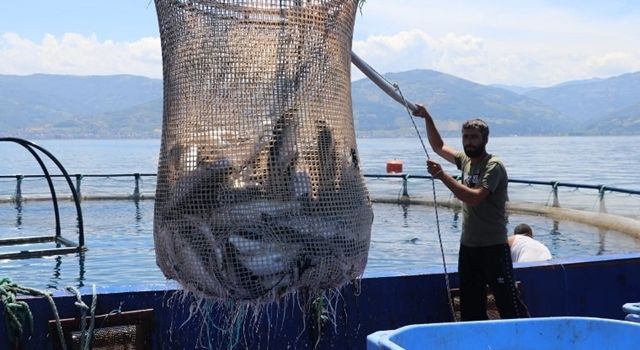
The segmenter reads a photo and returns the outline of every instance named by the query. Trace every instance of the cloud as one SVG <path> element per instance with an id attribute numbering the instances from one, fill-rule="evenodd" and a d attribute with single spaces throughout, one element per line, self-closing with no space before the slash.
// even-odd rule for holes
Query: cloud
<path id="1" fill-rule="evenodd" d="M 439 37 L 434 37 L 419 29 L 413 29 L 390 35 L 377 35 L 353 42 L 353 49 L 359 56 L 380 73 L 405 71 L 412 69 L 432 69 L 484 84 L 500 83 L 527 86 L 547 86 L 566 81 L 596 77 L 607 77 L 640 70 L 640 52 L 631 48 L 626 51 L 613 50 L 609 51 L 605 48 L 595 56 L 592 47 L 572 42 L 546 46 L 530 44 L 523 42 L 500 41 L 467 34 L 448 33 Z M 352 79 L 359 79 L 364 76 L 354 68 Z"/>
<path id="2" fill-rule="evenodd" d="M 162 64 L 160 44 L 160 39 L 152 37 L 141 38 L 131 42 L 116 42 L 109 40 L 100 41 L 95 35 L 88 36 L 72 33 L 66 33 L 59 38 L 47 33 L 40 42 L 34 42 L 14 33 L 5 33 L 0 36 L 0 74 L 28 75 L 36 73 L 86 75 L 130 74 L 158 78 L 162 77 Z"/>
<path id="3" fill-rule="evenodd" d="M 587 22 L 558 11 L 541 26 L 540 10 L 529 9 L 530 17 L 522 17 L 520 12 L 498 13 L 498 8 L 474 8 L 456 12 L 456 16 L 446 17 L 446 13 L 455 13 L 453 8 L 432 8 L 428 11 L 403 11 L 405 21 L 396 21 L 401 14 L 394 14 L 398 7 L 384 5 L 379 11 L 385 10 L 386 17 L 379 17 L 369 12 L 355 29 L 367 34 L 354 35 L 353 50 L 380 73 L 397 72 L 415 69 L 433 69 L 484 84 L 498 83 L 527 86 L 547 86 L 569 80 L 607 77 L 640 70 L 640 48 L 636 41 L 640 33 L 636 24 L 621 20 L 614 22 Z M 13 74 L 22 75 L 38 73 L 85 75 L 130 74 L 161 78 L 162 68 L 160 41 L 159 37 L 147 37 L 123 41 L 104 40 L 92 35 L 69 33 L 59 36 L 45 34 L 40 41 L 29 39 L 19 34 L 9 33 L 0 34 L 0 74 Z M 405 1 L 399 4 L 419 6 L 421 2 Z M 353 79 L 364 77 L 354 68 Z M 490 18 L 501 18 L 492 23 Z M 447 27 L 452 31 L 441 31 Z M 372 0 L 371 5 L 378 4 Z"/>
<path id="4" fill-rule="evenodd" d="M 443 71 L 461 69 L 465 67 L 480 65 L 484 64 L 482 58 L 486 56 L 483 39 L 468 35 L 457 35 L 453 33 L 449 33 L 439 38 L 435 38 L 418 29 L 404 31 L 388 36 L 373 36 L 362 41 L 354 41 L 353 50 L 365 60 L 370 62 L 379 72 L 390 72 L 407 70 L 407 66 L 413 69 L 431 69 Z"/>
<path id="5" fill-rule="evenodd" d="M 640 8 L 624 1 L 592 2 L 562 2 L 552 1 L 518 2 L 503 0 L 452 0 L 444 2 L 417 0 L 394 0 L 392 7 L 387 0 L 368 0 L 357 19 L 354 36 L 354 51 L 380 72 L 404 71 L 419 68 L 435 69 L 480 83 L 497 83 L 530 86 L 546 86 L 570 80 L 612 76 L 640 70 L 640 47 L 637 39 L 640 35 Z M 354 78 L 363 77 L 354 70 Z"/>
<path id="6" fill-rule="evenodd" d="M 640 56 L 631 54 L 627 52 L 610 52 L 602 55 L 590 57 L 586 62 L 586 67 L 591 71 L 598 72 L 602 75 L 610 75 L 617 74 L 622 71 L 631 72 L 636 71 L 640 71 Z"/>

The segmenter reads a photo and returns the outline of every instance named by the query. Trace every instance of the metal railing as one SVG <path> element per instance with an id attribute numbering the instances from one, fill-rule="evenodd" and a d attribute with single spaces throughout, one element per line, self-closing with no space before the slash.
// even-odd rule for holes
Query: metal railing
<path id="1" fill-rule="evenodd" d="M 611 186 L 583 184 L 567 182 L 553 181 L 544 181 L 513 179 L 509 179 L 509 183 L 513 183 L 540 186 L 550 187 L 553 197 L 553 206 L 559 206 L 559 201 L 558 190 L 562 187 L 578 189 L 593 189 L 598 190 L 598 197 L 603 200 L 606 192 L 636 195 L 640 195 L 640 191 L 636 190 L 626 189 Z M 410 198 L 408 182 L 409 179 L 417 179 L 432 180 L 432 176 L 403 174 L 364 174 L 365 178 L 397 178 L 402 179 L 402 192 L 401 197 Z M 460 180 L 460 176 L 454 176 L 455 180 Z"/>
<path id="2" fill-rule="evenodd" d="M 74 189 L 78 196 L 79 200 L 86 199 L 131 199 L 136 200 L 149 199 L 153 199 L 153 196 L 144 196 L 140 190 L 143 177 L 156 177 L 156 173 L 118 173 L 116 174 L 73 174 L 69 175 L 75 179 L 75 184 Z M 82 181 L 87 178 L 133 178 L 134 180 L 134 186 L 131 193 L 125 195 L 121 194 L 117 194 L 97 196 L 86 196 L 82 195 Z M 25 197 L 22 190 L 23 184 L 23 180 L 28 179 L 43 179 L 47 177 L 46 175 L 39 175 L 35 174 L 25 175 L 20 174 L 16 175 L 0 175 L 0 179 L 16 179 L 15 191 L 11 198 L 16 204 L 20 204 L 23 200 L 50 199 L 46 197 L 32 198 Z M 64 175 L 47 175 L 51 178 L 64 178 Z"/>
<path id="3" fill-rule="evenodd" d="M 74 189 L 77 194 L 79 199 L 120 199 L 135 200 L 154 199 L 154 195 L 143 195 L 141 191 L 141 184 L 144 178 L 156 178 L 156 173 L 115 173 L 111 174 L 73 174 L 69 176 L 76 179 Z M 597 190 L 599 198 L 602 200 L 607 192 L 634 195 L 640 195 L 640 191 L 603 185 L 582 184 L 578 183 L 554 181 L 544 181 L 513 179 L 509 179 L 509 183 L 523 184 L 550 188 L 553 198 L 553 206 L 559 206 L 558 193 L 559 188 L 590 189 Z M 133 187 L 130 192 L 123 194 L 102 195 L 98 196 L 86 195 L 82 195 L 82 180 L 89 178 L 133 178 Z M 404 174 L 365 174 L 364 178 L 382 179 L 389 178 L 402 179 L 401 198 L 411 198 L 409 191 L 409 179 L 431 180 L 432 176 Z M 24 196 L 22 187 L 24 179 L 35 178 L 42 179 L 47 177 L 44 175 L 0 175 L 0 179 L 16 179 L 15 190 L 11 200 L 18 204 L 25 200 L 31 199 Z M 65 175 L 49 175 L 50 178 L 63 177 Z"/>

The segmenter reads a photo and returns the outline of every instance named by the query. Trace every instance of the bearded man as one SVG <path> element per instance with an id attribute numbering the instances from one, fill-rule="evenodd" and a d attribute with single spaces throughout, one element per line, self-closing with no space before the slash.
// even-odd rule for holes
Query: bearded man
<path id="1" fill-rule="evenodd" d="M 500 317 L 504 319 L 510 318 L 529 317 L 528 310 L 522 301 L 516 288 L 513 277 L 513 266 L 507 238 L 507 228 L 506 203 L 508 199 L 508 178 L 506 170 L 500 159 L 486 152 L 489 134 L 488 125 L 480 119 L 475 119 L 465 122 L 462 127 L 462 141 L 464 152 L 459 152 L 444 143 L 426 107 L 418 104 L 414 115 L 425 120 L 428 139 L 432 149 L 444 159 L 456 165 L 462 172 L 462 179 L 461 183 L 443 170 L 440 164 L 431 160 L 427 160 L 427 169 L 434 179 L 440 180 L 462 202 L 463 222 L 459 253 L 458 272 L 460 283 L 460 300 L 461 320 L 466 321 L 488 319 L 486 308 L 487 301 L 486 286 L 493 292 Z"/>

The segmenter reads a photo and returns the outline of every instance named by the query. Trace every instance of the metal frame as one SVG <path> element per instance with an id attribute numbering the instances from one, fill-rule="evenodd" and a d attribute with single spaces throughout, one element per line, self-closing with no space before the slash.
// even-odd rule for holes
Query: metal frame
<path id="1" fill-rule="evenodd" d="M 1 137 L 0 142 L 11 142 L 16 143 L 25 148 L 35 159 L 42 169 L 50 190 L 56 224 L 54 236 L 40 236 L 0 239 L 0 246 L 6 246 L 22 244 L 54 242 L 58 247 L 49 249 L 28 250 L 12 253 L 0 253 L 0 259 L 18 259 L 75 253 L 86 251 L 84 236 L 83 218 L 80 203 L 79 197 L 69 175 L 64 167 L 56 157 L 44 148 L 29 141 L 24 139 L 9 137 Z M 60 216 L 57 197 L 51 174 L 36 150 L 41 152 L 54 162 L 65 178 L 72 194 L 77 214 L 78 235 L 78 244 L 66 238 L 62 237 L 61 233 Z"/>

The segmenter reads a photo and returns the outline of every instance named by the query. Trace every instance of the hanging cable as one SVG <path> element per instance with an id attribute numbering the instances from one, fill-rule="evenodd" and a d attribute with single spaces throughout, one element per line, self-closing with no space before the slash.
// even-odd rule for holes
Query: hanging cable
<path id="1" fill-rule="evenodd" d="M 351 62 L 379 87 L 392 98 L 404 106 L 410 118 L 427 159 L 430 160 L 430 155 L 426 147 L 417 125 L 412 115 L 412 111 L 417 111 L 417 106 L 405 99 L 400 88 L 397 84 L 389 82 L 381 75 L 355 54 L 351 51 Z M 448 273 L 439 220 L 438 206 L 435 185 L 435 180 L 432 176 L 432 192 L 433 196 L 438 238 L 443 265 L 448 300 L 452 319 L 456 321 L 454 306 L 450 291 L 450 282 Z"/>
<path id="2" fill-rule="evenodd" d="M 451 290 L 447 267 L 440 226 L 437 197 L 435 185 L 435 177 L 431 178 L 433 200 L 434 202 L 434 209 L 436 220 L 438 240 L 442 259 L 448 298 L 451 315 L 454 321 L 456 320 L 454 306 L 450 291 Z M 409 106 L 404 97 L 398 85 L 397 84 L 393 84 L 397 91 L 404 101 L 404 105 L 411 120 L 417 135 L 424 151 L 427 159 L 431 159 L 428 151 L 413 117 L 412 116 Z"/>

